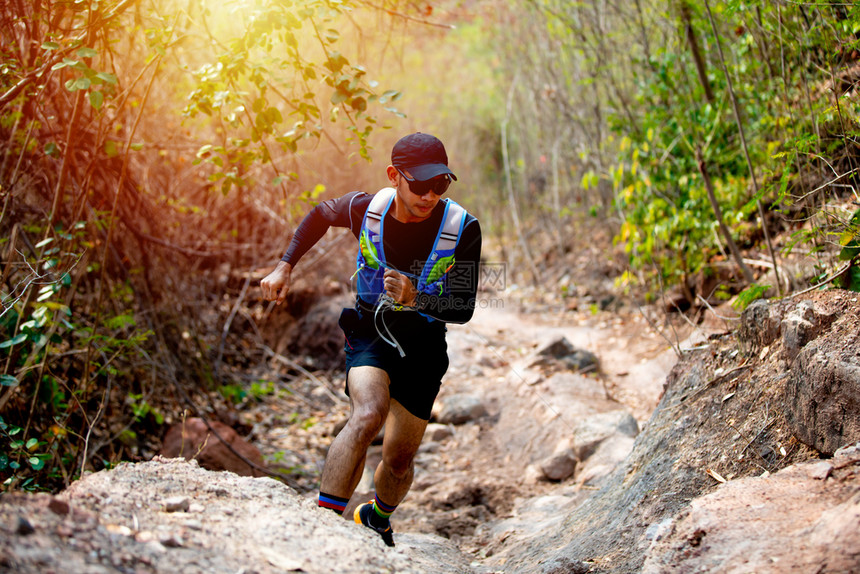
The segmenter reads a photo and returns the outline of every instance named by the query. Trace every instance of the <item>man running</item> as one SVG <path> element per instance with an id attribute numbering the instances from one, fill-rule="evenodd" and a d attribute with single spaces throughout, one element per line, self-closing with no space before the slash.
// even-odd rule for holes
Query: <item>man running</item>
<path id="1" fill-rule="evenodd" d="M 281 262 L 261 283 L 264 298 L 282 304 L 288 292 L 293 267 L 331 226 L 348 227 L 359 241 L 356 276 L 356 305 L 343 311 L 338 322 L 346 336 L 346 392 L 350 399 L 351 417 L 329 448 L 322 474 L 318 504 L 342 515 L 362 475 L 368 446 L 385 425 L 381 463 L 375 468 L 375 499 L 355 508 L 354 521 L 377 531 L 388 546 L 394 546 L 390 517 L 410 489 L 414 473 L 414 460 L 448 364 L 445 323 L 467 323 L 475 308 L 482 240 L 479 221 L 452 200 L 442 197 L 456 177 L 449 167 L 443 142 L 430 134 L 414 133 L 399 140 L 392 149 L 391 164 L 385 169 L 391 186 L 371 195 L 358 191 L 319 204 L 302 220 Z"/>

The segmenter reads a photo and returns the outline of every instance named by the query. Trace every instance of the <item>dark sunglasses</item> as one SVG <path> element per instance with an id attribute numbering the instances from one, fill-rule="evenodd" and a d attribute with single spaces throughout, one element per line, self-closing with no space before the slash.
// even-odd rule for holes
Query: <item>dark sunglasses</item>
<path id="1" fill-rule="evenodd" d="M 411 192 L 419 196 L 425 195 L 431 191 L 438 196 L 442 196 L 447 190 L 451 183 L 451 179 L 447 174 L 424 181 L 419 181 L 413 178 L 408 177 L 398 168 L 396 168 L 398 172 L 407 182 Z"/>

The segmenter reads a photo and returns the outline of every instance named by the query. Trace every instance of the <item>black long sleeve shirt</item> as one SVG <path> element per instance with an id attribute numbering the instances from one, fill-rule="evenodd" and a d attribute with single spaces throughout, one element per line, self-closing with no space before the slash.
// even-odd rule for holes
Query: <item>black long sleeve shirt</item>
<path id="1" fill-rule="evenodd" d="M 469 213 L 466 219 L 460 239 L 455 250 L 455 263 L 446 277 L 445 295 L 440 296 L 420 293 L 415 301 L 417 310 L 430 317 L 448 323 L 464 323 L 470 320 L 474 311 L 480 272 L 479 264 L 481 255 L 482 235 L 478 220 Z M 358 240 L 363 220 L 373 196 L 365 193 L 355 191 L 338 198 L 328 200 L 316 206 L 301 222 L 282 260 L 294 267 L 305 253 L 321 238 L 331 226 L 349 228 Z M 444 215 L 444 202 L 440 201 L 429 218 L 420 222 L 404 223 L 394 219 L 390 209 L 384 220 L 383 246 L 387 265 L 410 276 L 419 274 L 431 252 Z"/>

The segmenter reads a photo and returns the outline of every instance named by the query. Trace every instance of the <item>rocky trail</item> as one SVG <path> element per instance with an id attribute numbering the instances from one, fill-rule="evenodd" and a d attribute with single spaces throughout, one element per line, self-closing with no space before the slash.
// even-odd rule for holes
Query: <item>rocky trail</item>
<path id="1" fill-rule="evenodd" d="M 315 506 L 313 479 L 332 434 L 348 412 L 337 381 L 308 379 L 289 394 L 308 408 L 288 412 L 283 394 L 264 394 L 243 416 L 252 440 L 273 467 L 306 469 L 307 478 L 291 480 L 293 488 L 272 479 L 205 470 L 196 463 L 162 457 L 88 475 L 57 496 L 13 494 L 0 499 L 0 572 L 201 572 L 247 573 L 306 572 L 541 572 L 855 572 L 860 570 L 860 451 L 860 435 L 860 307 L 855 293 L 837 292 L 753 306 L 737 321 L 712 320 L 694 331 L 689 327 L 657 333 L 641 312 L 600 313 L 563 311 L 508 301 L 496 309 L 479 310 L 471 324 L 449 327 L 450 369 L 418 458 L 414 487 L 394 517 L 396 548 L 386 548 L 376 535 Z M 373 487 L 368 473 L 346 512 L 364 499 Z M 368 466 L 375 467 L 379 446 L 369 451 Z"/>

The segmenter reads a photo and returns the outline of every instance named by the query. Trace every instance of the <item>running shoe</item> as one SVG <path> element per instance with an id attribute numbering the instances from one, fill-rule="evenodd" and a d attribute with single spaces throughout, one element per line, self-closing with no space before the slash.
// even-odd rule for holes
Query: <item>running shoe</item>
<path id="1" fill-rule="evenodd" d="M 383 526 L 377 526 L 371 523 L 371 519 L 375 512 L 373 508 L 374 501 L 371 501 L 358 506 L 354 512 L 354 520 L 357 524 L 361 524 L 375 531 L 381 536 L 383 541 L 387 546 L 391 547 L 395 546 L 393 538 L 393 531 L 389 521 Z"/>

